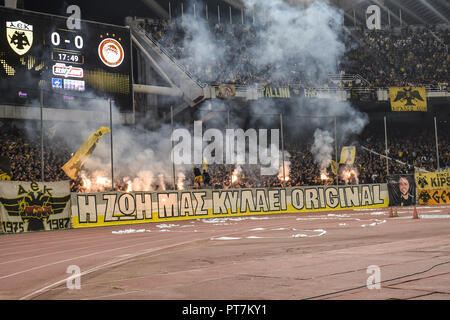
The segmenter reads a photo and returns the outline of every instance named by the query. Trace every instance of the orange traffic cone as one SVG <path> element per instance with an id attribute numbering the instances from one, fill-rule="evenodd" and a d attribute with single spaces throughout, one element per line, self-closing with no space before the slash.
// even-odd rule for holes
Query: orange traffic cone
<path id="1" fill-rule="evenodd" d="M 417 211 L 416 206 L 414 206 L 413 215 L 413 219 L 419 219 L 419 216 Z"/>

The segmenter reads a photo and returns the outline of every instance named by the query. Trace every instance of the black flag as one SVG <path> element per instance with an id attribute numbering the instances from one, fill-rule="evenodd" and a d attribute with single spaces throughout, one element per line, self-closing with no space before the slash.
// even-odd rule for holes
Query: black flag
<path id="1" fill-rule="evenodd" d="M 4 156 L 0 156 L 0 180 L 11 180 L 11 167 L 9 158 Z"/>

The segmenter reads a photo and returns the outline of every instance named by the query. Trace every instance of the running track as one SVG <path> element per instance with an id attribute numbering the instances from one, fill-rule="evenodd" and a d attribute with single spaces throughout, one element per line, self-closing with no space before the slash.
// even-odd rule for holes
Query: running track
<path id="1" fill-rule="evenodd" d="M 400 218 L 389 218 L 387 209 L 358 210 L 300 214 L 289 214 L 173 222 L 164 224 L 151 223 L 138 225 L 92 228 L 0 236 L 0 299 L 99 299 L 206 300 L 275 299 L 450 299 L 450 205 L 430 207 L 417 207 L 421 219 L 412 219 L 412 208 L 399 209 Z M 66 269 L 74 264 L 81 269 L 81 289 L 68 290 L 67 284 L 69 275 Z M 367 268 L 374 265 L 380 268 L 381 289 L 368 289 L 366 285 L 370 275 Z"/>

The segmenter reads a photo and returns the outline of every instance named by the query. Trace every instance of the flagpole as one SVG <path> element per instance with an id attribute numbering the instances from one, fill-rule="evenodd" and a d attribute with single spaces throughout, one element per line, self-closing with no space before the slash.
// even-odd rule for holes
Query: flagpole
<path id="1" fill-rule="evenodd" d="M 41 141 L 41 181 L 44 182 L 44 149 L 43 145 L 44 141 L 43 136 L 43 91 L 41 87 L 40 92 L 40 121 Z"/>
<path id="2" fill-rule="evenodd" d="M 336 126 L 337 119 L 335 115 L 334 120 L 334 127 L 335 145 L 335 159 L 337 165 L 338 163 L 338 159 L 337 136 L 337 124 Z M 336 184 L 337 185 L 339 185 L 339 181 L 338 177 L 339 171 L 339 167 L 338 165 L 337 171 L 335 176 Z"/>
<path id="3" fill-rule="evenodd" d="M 231 146 L 234 145 L 234 141 L 232 144 L 231 139 L 229 142 L 226 138 L 226 144 L 227 144 L 225 148 L 226 148 L 225 153 L 226 153 L 226 157 L 228 157 L 228 151 L 229 153 L 229 159 L 234 159 L 234 158 L 233 154 L 234 150 L 231 150 Z M 228 106 L 227 113 L 227 126 L 225 132 L 225 136 L 227 137 L 227 129 L 231 129 L 230 124 L 230 110 Z M 233 174 L 230 170 L 230 181 L 232 181 L 232 174 Z"/>
<path id="4" fill-rule="evenodd" d="M 372 153 L 380 157 L 381 158 L 386 158 L 392 161 L 393 162 L 399 163 L 399 164 L 411 167 L 411 166 L 415 168 L 414 169 L 419 171 L 420 172 L 430 172 L 425 169 L 421 167 L 413 166 L 415 165 L 410 165 L 407 163 L 400 161 L 400 160 L 389 157 L 382 154 L 374 151 L 363 146 L 361 146 L 362 149 L 372 154 Z"/>
<path id="5" fill-rule="evenodd" d="M 387 129 L 386 120 L 386 116 L 384 116 L 384 122 L 385 138 L 385 148 L 386 160 L 386 164 L 387 176 L 389 175 L 389 171 L 388 158 L 388 151 L 387 134 Z"/>
<path id="6" fill-rule="evenodd" d="M 435 132 L 436 148 L 437 164 L 437 170 L 440 170 L 439 156 L 438 139 L 437 128 L 436 115 L 434 118 Z"/>
<path id="7" fill-rule="evenodd" d="M 283 188 L 285 185 L 286 180 L 285 169 L 285 165 L 284 148 L 284 138 L 283 121 L 283 115 L 284 114 L 280 113 L 280 121 L 281 135 L 282 153 L 282 159 L 283 177 Z"/>
<path id="8" fill-rule="evenodd" d="M 218 5 L 217 9 L 218 7 L 218 22 L 220 25 L 221 20 L 220 22 L 220 6 Z"/>
<path id="9" fill-rule="evenodd" d="M 169 17 L 169 21 L 171 21 L 172 16 L 171 11 L 171 5 L 170 0 L 168 4 Z"/>
<path id="10" fill-rule="evenodd" d="M 175 168 L 175 164 L 173 156 L 174 143 L 172 138 L 173 138 L 174 125 L 173 112 L 173 106 L 171 106 L 171 145 L 172 165 L 173 179 L 174 187 L 175 191 L 177 189 Z"/>
<path id="11" fill-rule="evenodd" d="M 112 115 L 112 99 L 109 99 L 110 111 L 110 129 L 111 153 L 111 176 L 112 190 L 110 191 L 114 191 L 114 175 L 113 156 L 113 134 Z"/>

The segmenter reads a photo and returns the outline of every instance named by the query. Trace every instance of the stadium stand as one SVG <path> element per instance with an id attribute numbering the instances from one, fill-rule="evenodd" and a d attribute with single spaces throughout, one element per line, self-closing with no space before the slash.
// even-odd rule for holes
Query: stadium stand
<path id="1" fill-rule="evenodd" d="M 412 127 L 408 125 L 397 125 L 390 128 L 389 135 L 388 156 L 394 159 L 389 164 L 389 174 L 397 174 L 414 173 L 414 166 L 432 171 L 436 168 L 436 152 L 434 142 L 434 129 L 425 126 L 419 127 Z M 1 144 L 0 156 L 8 157 L 11 161 L 12 180 L 23 181 L 35 180 L 39 181 L 41 177 L 40 166 L 40 145 L 39 136 L 32 139 L 23 128 L 23 122 L 3 122 L 0 130 Z M 386 182 L 386 159 L 363 150 L 361 146 L 384 155 L 385 143 L 382 127 L 377 122 L 369 125 L 357 139 L 357 154 L 354 166 L 358 171 L 359 175 L 358 180 L 345 180 L 340 176 L 338 183 L 343 184 L 366 183 L 381 183 Z M 212 180 L 207 184 L 195 185 L 193 172 L 188 172 L 184 180 L 184 189 L 204 187 L 220 189 L 219 188 L 279 187 L 283 185 L 282 180 L 277 175 L 269 176 L 261 176 L 258 165 L 244 165 L 240 166 L 242 170 L 232 182 L 233 173 L 236 169 L 237 165 L 223 165 L 213 164 L 208 166 L 208 172 Z M 285 148 L 290 153 L 289 179 L 284 185 L 289 186 L 322 185 L 335 182 L 333 173 L 328 169 L 328 179 L 321 179 L 321 170 L 314 161 L 309 142 L 304 144 L 289 145 Z M 62 140 L 56 136 L 44 148 L 45 177 L 46 181 L 57 181 L 68 179 L 61 167 L 71 156 L 71 152 Z M 439 151 L 441 168 L 450 167 L 450 134 L 447 123 L 442 123 L 440 130 L 440 138 Z M 85 190 L 81 178 L 71 182 L 71 189 L 75 192 Z M 116 190 L 126 190 L 127 186 L 122 177 L 118 176 L 115 181 Z M 166 182 L 165 189 L 175 189 L 172 183 Z M 422 132 L 418 138 L 411 138 L 418 129 Z M 396 163 L 395 159 L 408 164 L 406 165 Z M 156 184 L 155 189 L 162 187 Z"/>
<path id="2" fill-rule="evenodd" d="M 213 43 L 225 49 L 224 60 L 217 60 L 213 57 L 209 62 L 198 65 L 186 55 L 185 40 L 189 38 L 179 19 L 134 18 L 141 28 L 179 62 L 183 63 L 186 71 L 202 82 L 210 85 L 231 84 L 246 86 L 257 84 L 263 86 L 269 84 L 275 87 L 297 85 L 305 88 L 358 87 L 424 86 L 431 89 L 448 90 L 448 66 L 450 59 L 447 48 L 450 41 L 448 25 L 410 26 L 372 30 L 360 27 L 351 28 L 351 32 L 344 37 L 347 47 L 346 55 L 337 65 L 341 75 L 355 75 L 364 81 L 335 82 L 330 78 L 321 82 L 304 72 L 304 66 L 293 58 L 285 64 L 290 66 L 289 73 L 277 72 L 277 63 L 260 70 L 246 50 L 256 40 L 253 24 L 204 22 L 204 27 L 209 28 Z M 321 173 L 310 151 L 311 141 L 301 145 L 287 144 L 286 149 L 290 155 L 290 179 L 284 183 L 276 176 L 261 177 L 257 167 L 247 165 L 241 167 L 242 173 L 236 181 L 232 181 L 233 172 L 237 169 L 235 165 L 210 165 L 207 170 L 211 178 L 209 186 L 215 188 L 230 188 L 317 185 L 332 183 L 373 183 L 386 182 L 386 159 L 363 150 L 361 145 L 380 154 L 385 154 L 385 138 L 382 130 L 373 130 L 383 125 L 370 123 L 363 133 L 353 139 L 353 143 L 358 147 L 355 167 L 359 172 L 358 180 L 349 181 L 340 179 L 335 182 L 332 173 L 328 172 L 329 179 L 321 179 Z M 412 173 L 415 167 L 433 170 L 437 169 L 434 139 L 434 129 L 423 125 L 414 127 L 404 123 L 389 129 L 388 155 L 394 159 L 389 162 L 389 174 Z M 29 135 L 20 121 L 11 121 L 4 119 L 1 124 L 1 156 L 10 158 L 12 180 L 40 180 L 40 146 L 39 137 Z M 68 178 L 60 167 L 71 158 L 72 151 L 57 136 L 51 143 L 44 146 L 45 176 L 46 181 L 56 181 Z M 448 121 L 444 119 L 438 127 L 439 137 L 440 168 L 450 167 L 449 152 L 450 131 Z M 185 179 L 185 188 L 205 187 L 194 184 L 193 172 L 188 172 Z M 72 181 L 71 191 L 84 191 L 82 180 Z M 127 186 L 122 177 L 116 177 L 116 190 L 126 190 Z M 174 189 L 173 183 L 166 182 L 165 189 Z M 396 164 L 395 159 L 407 163 L 407 165 Z M 420 136 L 415 135 L 420 131 Z"/>
<path id="3" fill-rule="evenodd" d="M 448 53 L 448 45 L 450 41 L 448 30 L 445 26 L 412 27 L 378 30 L 374 31 L 360 28 L 353 29 L 351 36 L 346 39 L 347 51 L 343 60 L 339 62 L 339 72 L 353 74 L 359 74 L 366 79 L 371 87 L 381 87 L 411 85 L 424 85 L 430 87 L 447 88 L 449 76 L 447 67 L 450 60 Z M 312 87 L 323 87 L 333 86 L 333 82 L 317 83 L 309 76 L 303 73 L 302 65 L 297 61 L 290 61 L 291 71 L 289 75 L 283 74 L 283 78 L 269 79 L 268 75 L 276 74 L 276 64 L 268 70 L 259 70 L 246 52 L 246 48 L 255 38 L 255 31 L 252 25 L 233 24 L 233 25 L 216 24 L 212 26 L 205 24 L 212 31 L 213 41 L 226 48 L 227 61 L 213 61 L 208 65 L 198 66 L 184 56 L 184 47 L 185 31 L 179 20 L 173 20 L 169 22 L 165 20 L 139 19 L 140 25 L 171 54 L 177 59 L 183 61 L 190 72 L 197 77 L 210 84 L 229 83 L 240 85 L 247 85 L 257 83 L 274 83 L 275 85 L 300 84 Z M 359 85 L 365 85 L 364 81 Z"/>

